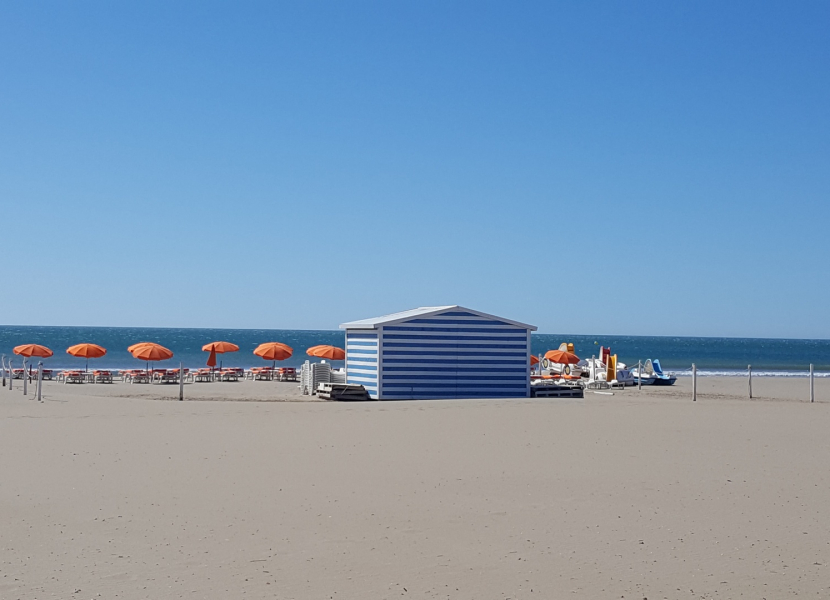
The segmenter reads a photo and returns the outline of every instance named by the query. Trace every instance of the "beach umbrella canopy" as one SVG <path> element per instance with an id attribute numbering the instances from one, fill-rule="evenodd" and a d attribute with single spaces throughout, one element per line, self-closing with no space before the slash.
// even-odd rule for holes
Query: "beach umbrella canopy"
<path id="1" fill-rule="evenodd" d="M 150 342 L 140 342 L 130 346 L 127 348 L 128 352 L 132 353 L 134 350 L 141 346 L 146 345 L 151 345 L 154 343 Z"/>
<path id="2" fill-rule="evenodd" d="M 131 346 L 130 353 L 137 359 L 148 361 L 160 361 L 172 358 L 173 352 L 166 348 L 158 344 L 152 343 L 144 343 L 139 345 Z"/>
<path id="3" fill-rule="evenodd" d="M 545 354 L 545 358 L 554 363 L 570 365 L 573 364 L 577 364 L 580 360 L 575 354 L 560 350 L 550 350 Z"/>
<path id="4" fill-rule="evenodd" d="M 89 343 L 83 343 L 81 344 L 73 345 L 66 350 L 67 353 L 73 356 L 87 358 L 99 358 L 103 356 L 107 353 L 106 349 L 98 345 Z"/>
<path id="5" fill-rule="evenodd" d="M 106 354 L 106 349 L 95 344 L 86 343 L 70 346 L 66 351 L 70 355 L 78 357 L 83 357 L 87 359 L 86 363 L 86 367 L 88 371 L 88 362 L 89 358 L 100 358 Z"/>
<path id="6" fill-rule="evenodd" d="M 539 363 L 539 359 L 537 356 L 533 355 L 531 355 L 530 358 L 530 362 L 531 366 Z"/>
<path id="7" fill-rule="evenodd" d="M 217 351 L 215 349 L 211 349 L 210 352 L 206 365 L 210 367 L 215 367 L 217 363 L 216 359 L 216 355 Z"/>
<path id="8" fill-rule="evenodd" d="M 235 352 L 239 351 L 239 346 L 230 342 L 218 341 L 207 344 L 202 347 L 202 350 L 206 352 L 213 352 L 220 353 Z"/>
<path id="9" fill-rule="evenodd" d="M 307 355 L 315 357 L 324 358 L 332 360 L 345 360 L 345 351 L 340 348 L 328 345 L 319 345 L 311 347 L 307 351 Z"/>
<path id="10" fill-rule="evenodd" d="M 45 346 L 34 344 L 24 344 L 13 348 L 13 353 L 26 357 L 40 357 L 47 358 L 53 356 L 53 351 Z"/>
<path id="11" fill-rule="evenodd" d="M 293 349 L 285 344 L 276 342 L 267 342 L 259 345 L 253 352 L 256 355 L 266 360 L 270 360 L 275 361 L 280 360 L 284 360 L 292 356 L 293 352 Z"/>

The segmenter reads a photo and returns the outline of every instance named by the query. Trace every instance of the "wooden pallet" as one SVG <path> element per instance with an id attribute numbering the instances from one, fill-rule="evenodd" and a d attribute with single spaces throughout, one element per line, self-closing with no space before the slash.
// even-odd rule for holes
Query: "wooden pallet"
<path id="1" fill-rule="evenodd" d="M 368 393 L 362 385 L 340 383 L 319 383 L 317 389 L 317 396 L 322 399 L 341 401 L 365 401 L 370 400 Z"/>
<path id="2" fill-rule="evenodd" d="M 584 398 L 584 392 L 581 387 L 573 386 L 545 385 L 536 385 L 531 387 L 531 396 L 542 398 Z"/>

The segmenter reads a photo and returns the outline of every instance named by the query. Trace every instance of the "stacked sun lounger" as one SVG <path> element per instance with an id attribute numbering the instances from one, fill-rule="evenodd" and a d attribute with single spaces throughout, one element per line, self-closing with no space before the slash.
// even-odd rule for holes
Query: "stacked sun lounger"
<path id="1" fill-rule="evenodd" d="M 370 399 L 367 391 L 362 385 L 339 383 L 320 383 L 317 388 L 317 396 L 322 399 L 341 401 L 366 401 Z"/>
<path id="2" fill-rule="evenodd" d="M 584 392 L 582 386 L 566 385 L 562 385 L 548 381 L 539 381 L 531 383 L 531 397 L 546 398 L 584 398 Z"/>
<path id="3" fill-rule="evenodd" d="M 320 383 L 330 383 L 331 379 L 331 366 L 327 363 L 313 363 L 306 361 L 303 365 L 301 371 L 301 392 L 306 395 L 314 395 Z"/>

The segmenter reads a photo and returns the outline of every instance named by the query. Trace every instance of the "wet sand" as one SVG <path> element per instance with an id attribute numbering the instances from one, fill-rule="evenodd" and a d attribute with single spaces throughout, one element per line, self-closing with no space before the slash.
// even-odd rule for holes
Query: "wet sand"
<path id="1" fill-rule="evenodd" d="M 698 402 L 690 402 L 690 381 L 682 378 L 676 387 L 629 390 L 610 396 L 589 393 L 584 400 L 507 400 L 340 403 L 302 402 L 295 383 L 188 384 L 185 402 L 177 402 L 178 386 L 46 384 L 42 404 L 0 387 L 0 506 L 3 532 L 0 553 L 0 598 L 514 598 L 778 598 L 828 595 L 830 472 L 830 381 L 816 380 L 816 404 L 809 404 L 807 379 L 755 378 L 756 401 L 746 399 L 746 379 L 700 378 Z"/>

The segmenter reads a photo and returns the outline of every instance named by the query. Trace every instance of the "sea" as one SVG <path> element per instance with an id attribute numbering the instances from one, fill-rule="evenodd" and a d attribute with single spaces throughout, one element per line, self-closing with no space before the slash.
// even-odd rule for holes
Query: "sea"
<path id="1" fill-rule="evenodd" d="M 294 355 L 279 365 L 297 367 L 307 360 L 306 349 L 315 345 L 325 344 L 343 347 L 346 339 L 343 331 L 315 330 L 165 328 L 21 326 L 0 326 L 0 353 L 13 357 L 18 367 L 22 358 L 11 353 L 15 346 L 28 343 L 45 345 L 54 351 L 54 356 L 44 360 L 44 367 L 56 369 L 83 368 L 87 361 L 67 354 L 65 348 L 78 343 L 91 342 L 105 347 L 108 352 L 104 357 L 90 360 L 90 368 L 116 369 L 141 367 L 144 363 L 133 358 L 127 351 L 127 346 L 144 341 L 159 343 L 173 351 L 173 359 L 154 364 L 159 367 L 177 368 L 180 362 L 189 368 L 204 366 L 209 355 L 201 347 L 213 341 L 230 341 L 241 347 L 239 352 L 218 355 L 217 360 L 227 367 L 248 367 L 269 364 L 253 354 L 254 347 L 264 342 L 282 342 L 294 348 Z M 663 368 L 680 376 L 689 375 L 694 362 L 700 375 L 745 376 L 749 364 L 755 376 L 805 377 L 812 362 L 817 377 L 830 377 L 830 340 L 595 335 L 532 334 L 532 351 L 537 355 L 558 347 L 563 342 L 573 343 L 576 355 L 585 359 L 598 354 L 600 346 L 608 347 L 627 365 L 636 364 L 638 360 L 659 358 Z M 335 366 L 342 366 L 342 362 L 332 361 Z"/>

